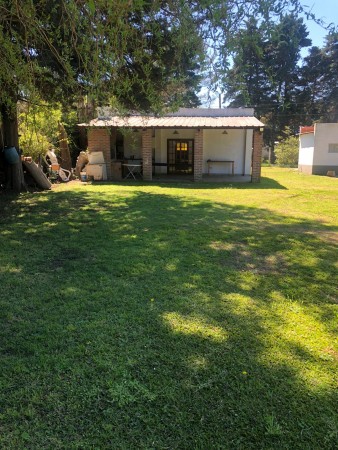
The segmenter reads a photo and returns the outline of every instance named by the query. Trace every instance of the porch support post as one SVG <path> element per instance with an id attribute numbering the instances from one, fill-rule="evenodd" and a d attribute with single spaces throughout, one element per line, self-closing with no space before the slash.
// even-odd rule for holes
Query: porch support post
<path id="1" fill-rule="evenodd" d="M 262 131 L 261 133 L 259 129 L 255 129 L 253 133 L 253 142 L 252 161 L 251 182 L 255 183 L 260 182 L 261 174 L 261 166 L 262 152 L 263 140 L 263 136 Z"/>
<path id="2" fill-rule="evenodd" d="M 146 129 L 142 130 L 142 149 L 143 171 L 143 179 L 147 181 L 151 181 L 152 179 L 152 131 L 151 127 Z"/>
<path id="3" fill-rule="evenodd" d="M 103 152 L 104 159 L 106 164 L 107 174 L 109 180 L 111 176 L 111 165 L 110 142 L 110 128 L 97 128 L 93 127 L 88 129 L 88 149 L 89 153 L 94 152 Z"/>
<path id="4" fill-rule="evenodd" d="M 203 129 L 199 129 L 195 131 L 194 153 L 194 181 L 201 181 L 202 179 L 203 165 Z"/>

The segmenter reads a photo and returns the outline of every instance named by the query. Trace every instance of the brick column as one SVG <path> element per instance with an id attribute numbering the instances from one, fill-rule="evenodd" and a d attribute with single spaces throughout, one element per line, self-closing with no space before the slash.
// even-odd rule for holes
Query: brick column
<path id="1" fill-rule="evenodd" d="M 202 179 L 203 165 L 203 131 L 204 130 L 200 129 L 195 131 L 194 153 L 194 181 L 201 181 Z"/>
<path id="2" fill-rule="evenodd" d="M 255 129 L 253 133 L 253 145 L 252 158 L 252 162 L 251 181 L 254 183 L 260 182 L 261 172 L 262 149 L 263 145 L 263 134 L 257 129 Z"/>
<path id="3" fill-rule="evenodd" d="M 106 163 L 107 167 L 107 176 L 109 180 L 111 176 L 111 164 L 110 141 L 110 128 L 88 128 L 88 150 L 91 154 L 91 152 L 103 152 L 104 159 Z"/>
<path id="4" fill-rule="evenodd" d="M 143 179 L 147 181 L 151 181 L 152 179 L 152 131 L 151 127 L 146 129 L 142 130 L 142 149 L 143 175 Z"/>

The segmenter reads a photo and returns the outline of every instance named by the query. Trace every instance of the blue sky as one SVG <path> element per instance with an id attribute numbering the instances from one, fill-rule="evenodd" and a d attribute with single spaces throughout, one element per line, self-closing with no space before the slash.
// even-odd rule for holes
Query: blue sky
<path id="1" fill-rule="evenodd" d="M 312 0 L 306 1 L 306 0 L 302 3 L 308 6 L 316 16 L 321 19 L 328 24 L 332 22 L 337 26 L 338 24 L 338 0 Z M 326 30 L 321 27 L 314 22 L 305 20 L 305 23 L 308 29 L 309 33 L 309 38 L 312 39 L 312 45 L 322 47 L 324 44 L 324 37 L 328 34 Z"/>
<path id="2" fill-rule="evenodd" d="M 304 6 L 308 6 L 312 13 L 319 19 L 321 19 L 328 25 L 332 22 L 338 29 L 338 0 L 303 0 L 302 3 Z M 308 37 L 312 40 L 312 46 L 323 47 L 325 37 L 329 32 L 313 21 L 304 19 L 306 25 L 309 33 Z M 206 100 L 204 96 L 207 96 L 207 89 L 203 88 L 201 91 L 203 107 L 218 107 L 219 102 L 217 93 L 210 93 L 212 99 L 211 103 Z M 304 49 L 301 54 L 303 58 L 308 54 L 308 50 Z"/>

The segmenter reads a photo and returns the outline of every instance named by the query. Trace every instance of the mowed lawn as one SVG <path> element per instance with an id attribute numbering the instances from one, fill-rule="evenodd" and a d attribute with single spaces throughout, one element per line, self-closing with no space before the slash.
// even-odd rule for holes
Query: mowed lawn
<path id="1" fill-rule="evenodd" d="M 334 449 L 338 444 L 337 397 L 338 179 L 301 175 L 290 169 L 265 168 L 261 184 L 168 184 L 132 183 L 59 185 L 49 192 L 0 197 L 0 449 Z"/>

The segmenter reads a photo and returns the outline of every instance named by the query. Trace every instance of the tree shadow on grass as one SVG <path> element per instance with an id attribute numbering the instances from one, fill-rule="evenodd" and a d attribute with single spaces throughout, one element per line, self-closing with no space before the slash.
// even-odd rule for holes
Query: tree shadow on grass
<path id="1" fill-rule="evenodd" d="M 261 182 L 258 183 L 235 181 L 217 182 L 213 181 L 209 182 L 205 180 L 201 182 L 195 182 L 191 179 L 187 179 L 182 176 L 182 182 L 177 178 L 174 180 L 163 180 L 165 179 L 159 180 L 154 179 L 150 182 L 146 182 L 141 180 L 133 181 L 128 179 L 118 182 L 95 182 L 95 185 L 99 185 L 103 186 L 112 184 L 124 186 L 128 185 L 133 186 L 154 186 L 170 188 L 175 188 L 179 187 L 188 190 L 192 190 L 205 189 L 209 190 L 218 189 L 230 189 L 228 188 L 237 189 L 257 190 L 270 189 L 279 189 L 286 190 L 287 188 L 272 178 L 266 177 L 261 177 Z"/>
<path id="2" fill-rule="evenodd" d="M 54 192 L 36 197 L 33 202 L 20 204 L 3 221 L 0 279 L 2 323 L 0 330 L 2 369 L 2 444 L 7 448 L 63 448 L 231 448 L 335 448 L 337 435 L 333 376 L 336 357 L 331 343 L 334 332 L 335 248 L 319 237 L 320 231 L 329 229 L 316 222 L 286 218 L 266 210 L 135 191 L 126 193 L 122 191 L 103 194 L 99 192 Z"/>

